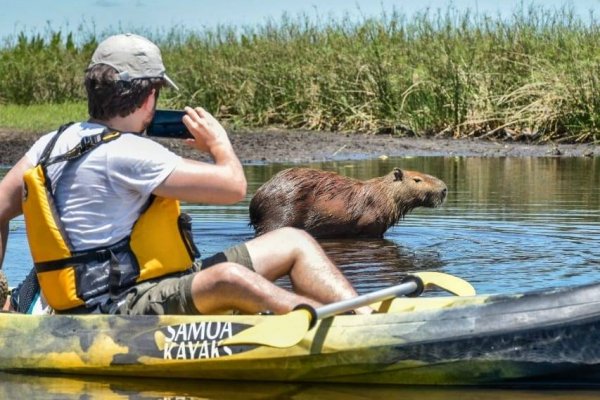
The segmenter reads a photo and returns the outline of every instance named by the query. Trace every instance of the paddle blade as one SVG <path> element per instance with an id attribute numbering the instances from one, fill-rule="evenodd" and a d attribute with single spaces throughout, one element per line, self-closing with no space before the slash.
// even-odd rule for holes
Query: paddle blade
<path id="1" fill-rule="evenodd" d="M 436 286 L 455 295 L 462 296 L 472 296 L 476 294 L 474 287 L 468 282 L 458 277 L 444 273 L 438 272 L 420 272 L 412 274 L 422 279 L 425 288 Z"/>
<path id="2" fill-rule="evenodd" d="M 303 309 L 299 309 L 284 315 L 265 317 L 265 321 L 247 329 L 229 338 L 224 339 L 219 342 L 219 346 L 230 345 L 254 344 L 280 348 L 285 348 L 293 346 L 299 342 L 306 334 L 310 327 L 312 316 L 309 310 Z"/>

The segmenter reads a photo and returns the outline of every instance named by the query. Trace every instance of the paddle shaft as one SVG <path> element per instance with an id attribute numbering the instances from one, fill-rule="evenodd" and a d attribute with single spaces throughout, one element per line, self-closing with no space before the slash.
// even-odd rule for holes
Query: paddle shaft
<path id="1" fill-rule="evenodd" d="M 412 277 L 404 283 L 354 297 L 350 299 L 340 301 L 319 307 L 320 308 L 315 309 L 316 319 L 326 318 L 337 314 L 355 309 L 359 307 L 368 305 L 378 301 L 382 301 L 402 295 L 407 295 L 412 294 L 422 289 L 422 284 L 416 279 Z"/>

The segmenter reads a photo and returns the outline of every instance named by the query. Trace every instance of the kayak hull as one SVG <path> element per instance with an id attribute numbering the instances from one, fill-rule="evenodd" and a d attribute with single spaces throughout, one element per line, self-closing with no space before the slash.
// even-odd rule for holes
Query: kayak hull
<path id="1" fill-rule="evenodd" d="M 219 341 L 275 316 L 245 316 L 231 315 L 209 316 L 38 316 L 0 313 L 0 371 L 231 380 L 301 382 L 335 382 L 425 385 L 499 385 L 508 383 L 581 380 L 583 370 L 594 381 L 600 368 L 600 284 L 585 286 L 532 292 L 518 295 L 485 295 L 466 297 L 399 298 L 379 305 L 381 313 L 363 316 L 344 315 L 319 321 L 297 345 L 284 349 L 253 345 L 220 346 Z"/>

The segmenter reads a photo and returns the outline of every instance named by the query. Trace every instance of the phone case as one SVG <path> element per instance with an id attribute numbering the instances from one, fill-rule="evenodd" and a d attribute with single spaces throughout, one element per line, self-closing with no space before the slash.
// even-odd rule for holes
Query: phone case
<path id="1" fill-rule="evenodd" d="M 179 139 L 194 138 L 182 121 L 183 116 L 186 115 L 186 111 L 172 110 L 156 110 L 152 121 L 146 130 L 146 134 L 151 137 L 174 138 Z"/>

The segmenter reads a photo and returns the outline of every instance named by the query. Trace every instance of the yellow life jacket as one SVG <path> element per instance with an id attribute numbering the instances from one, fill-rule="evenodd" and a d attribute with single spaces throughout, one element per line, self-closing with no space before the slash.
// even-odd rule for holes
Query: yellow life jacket
<path id="1" fill-rule="evenodd" d="M 24 173 L 24 193 L 22 205 L 30 249 L 41 289 L 49 305 L 57 310 L 62 311 L 85 305 L 90 299 L 109 293 L 117 293 L 142 281 L 189 270 L 199 253 L 193 242 L 191 231 L 191 218 L 186 214 L 181 213 L 178 201 L 152 195 L 147 206 L 134 225 L 130 237 L 109 246 L 81 251 L 74 251 L 62 225 L 54 201 L 50 180 L 47 173 L 47 166 L 59 162 L 68 163 L 79 158 L 100 145 L 119 138 L 121 132 L 107 132 L 83 138 L 77 146 L 64 154 L 50 158 L 50 154 L 58 138 L 68 125 L 61 128 L 46 147 L 37 165 Z"/>

